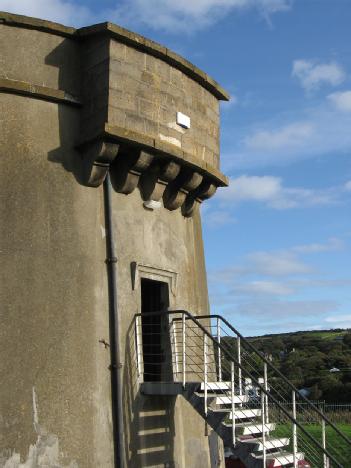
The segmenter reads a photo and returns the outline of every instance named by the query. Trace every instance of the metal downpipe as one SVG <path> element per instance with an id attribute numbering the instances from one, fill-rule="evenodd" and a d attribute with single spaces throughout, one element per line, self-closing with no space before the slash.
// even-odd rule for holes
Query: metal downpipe
<path id="1" fill-rule="evenodd" d="M 112 412 L 115 468 L 125 468 L 124 457 L 125 453 L 124 446 L 122 383 L 122 366 L 120 358 L 120 345 L 119 326 L 117 306 L 117 282 L 116 265 L 117 261 L 113 233 L 111 203 L 111 185 L 109 172 L 107 174 L 103 184 L 105 225 L 106 235 L 106 262 L 108 282 L 109 315 L 110 347 L 111 362 L 110 366 L 111 376 Z"/>

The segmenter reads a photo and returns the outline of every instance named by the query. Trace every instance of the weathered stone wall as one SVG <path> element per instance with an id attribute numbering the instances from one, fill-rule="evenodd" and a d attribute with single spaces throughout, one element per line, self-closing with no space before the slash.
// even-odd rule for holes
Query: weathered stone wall
<path id="1" fill-rule="evenodd" d="M 14 95 L 0 94 L 0 112 L 4 117 L 0 127 L 1 147 L 1 281 L 0 374 L 1 452 L 7 461 L 12 459 L 14 464 L 0 466 L 18 468 L 19 457 L 30 466 L 94 467 L 113 466 L 109 361 L 109 357 L 98 340 L 108 336 L 108 306 L 106 294 L 105 249 L 103 230 L 102 191 L 85 188 L 79 184 L 60 162 L 72 160 L 78 156 L 73 149 L 79 126 L 79 114 L 73 109 L 47 102 Z"/>
<path id="2" fill-rule="evenodd" d="M 103 129 L 108 117 L 109 85 L 109 65 L 110 61 L 109 50 L 109 38 L 104 36 L 102 37 L 87 39 L 82 48 L 82 75 L 83 77 L 81 94 L 84 105 L 82 109 L 81 130 L 80 135 L 82 140 L 87 139 L 93 134 L 97 133 Z"/>
<path id="3" fill-rule="evenodd" d="M 217 141 L 217 100 L 207 88 L 214 85 L 204 79 L 206 89 L 186 74 L 155 57 L 118 43 L 107 34 L 97 36 L 41 21 L 4 14 L 0 30 L 0 41 L 5 47 L 1 58 L 0 97 L 1 178 L 0 247 L 1 264 L 0 391 L 0 467 L 110 468 L 114 467 L 111 405 L 110 350 L 103 344 L 109 340 L 108 296 L 105 257 L 105 231 L 102 187 L 88 187 L 84 182 L 81 150 L 76 147 L 86 136 L 83 132 L 100 132 L 105 123 L 121 126 L 120 115 L 126 127 L 152 135 L 174 136 L 173 120 L 176 109 L 190 114 L 194 126 L 180 142 L 196 158 L 200 158 L 201 131 L 213 135 L 209 129 L 214 124 L 213 137 Z M 147 265 L 160 273 L 172 271 L 177 277 L 177 288 L 170 293 L 171 308 L 182 308 L 198 313 L 208 314 L 208 301 L 199 209 L 191 218 L 185 218 L 180 210 L 145 210 L 139 188 L 127 195 L 112 192 L 113 225 L 118 257 L 118 309 L 121 332 L 124 416 L 127 467 L 135 468 L 146 466 L 209 467 L 209 442 L 204 422 L 182 397 L 154 399 L 140 395 L 136 374 L 134 351 L 131 335 L 133 317 L 140 309 L 140 282 L 133 283 L 131 264 Z M 218 147 L 213 146 L 213 154 L 205 150 L 201 155 L 211 164 L 218 165 Z M 198 118 L 202 105 L 208 115 L 206 122 Z M 125 61 L 117 61 L 117 48 L 124 51 Z M 183 93 L 177 87 L 178 79 L 182 81 Z M 153 82 L 142 81 L 142 76 L 152 78 Z M 164 72 L 169 78 L 168 86 L 163 77 Z M 136 92 L 131 96 L 128 86 Z M 119 87 L 123 81 L 125 93 Z"/>
<path id="4" fill-rule="evenodd" d="M 61 89 L 74 96 L 79 96 L 81 87 L 80 64 L 80 45 L 75 40 L 47 32 L 30 29 L 14 27 L 6 24 L 1 24 L 1 38 L 0 75 L 7 78 L 55 89 Z"/>
<path id="5" fill-rule="evenodd" d="M 179 147 L 184 151 L 216 168 L 219 168 L 219 103 L 217 98 L 181 71 L 164 62 L 160 59 L 111 39 L 110 48 L 109 106 L 108 123 L 122 127 L 160 140 Z M 191 129 L 185 129 L 176 123 L 177 110 L 189 116 L 191 120 Z"/>

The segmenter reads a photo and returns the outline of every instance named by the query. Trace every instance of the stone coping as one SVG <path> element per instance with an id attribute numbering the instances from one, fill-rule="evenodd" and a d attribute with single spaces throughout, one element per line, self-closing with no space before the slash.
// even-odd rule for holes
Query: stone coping
<path id="1" fill-rule="evenodd" d="M 7 25 L 42 31 L 78 40 L 89 36 L 105 34 L 121 42 L 143 51 L 160 59 L 180 70 L 213 94 L 217 99 L 228 101 L 230 96 L 218 83 L 197 67 L 182 57 L 163 46 L 136 33 L 132 32 L 117 25 L 107 22 L 77 29 L 71 27 L 67 27 L 57 23 L 40 19 L 4 12 L 0 12 L 0 22 Z"/>
<path id="2" fill-rule="evenodd" d="M 117 126 L 106 123 L 105 125 L 103 134 L 92 135 L 88 138 L 80 141 L 78 147 L 82 148 L 94 141 L 102 138 L 113 141 L 121 142 L 133 146 L 138 145 L 146 151 L 148 151 L 154 154 L 159 154 L 168 158 L 172 158 L 192 167 L 209 176 L 214 180 L 216 186 L 224 187 L 229 185 L 229 181 L 227 177 L 214 167 L 202 160 L 182 150 L 176 146 L 151 137 L 147 135 L 136 132 Z"/>
<path id="3" fill-rule="evenodd" d="M 61 103 L 79 107 L 81 106 L 81 103 L 77 97 L 73 96 L 62 90 L 33 84 L 28 82 L 10 79 L 0 76 L 0 92 L 10 93 L 14 94 L 21 95 L 53 102 Z"/>

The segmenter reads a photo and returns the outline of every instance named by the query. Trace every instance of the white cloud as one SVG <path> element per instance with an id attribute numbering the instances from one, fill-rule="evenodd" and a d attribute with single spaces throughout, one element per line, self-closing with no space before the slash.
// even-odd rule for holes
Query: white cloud
<path id="1" fill-rule="evenodd" d="M 259 317 L 263 320 L 282 318 L 294 318 L 299 317 L 304 318 L 332 312 L 338 309 L 339 305 L 336 301 L 326 300 L 303 300 L 281 301 L 269 301 L 265 302 L 261 301 L 250 301 L 246 303 L 240 304 L 235 308 L 235 312 L 250 317 Z"/>
<path id="2" fill-rule="evenodd" d="M 301 274 L 312 273 L 313 269 L 305 263 L 295 254 L 291 251 L 288 250 L 284 251 L 270 251 L 254 252 L 246 256 L 244 264 L 226 268 L 210 273 L 209 277 L 212 284 L 225 284 L 229 285 L 234 284 L 239 285 L 238 280 L 244 277 L 253 276 L 284 277 L 293 276 Z"/>
<path id="3" fill-rule="evenodd" d="M 315 270 L 301 259 L 301 254 L 316 254 L 324 252 L 339 251 L 344 247 L 343 240 L 336 238 L 331 238 L 323 243 L 314 243 L 292 246 L 284 250 L 261 251 L 252 252 L 244 257 L 244 262 L 240 265 L 233 266 L 217 271 L 211 272 L 209 276 L 212 284 L 233 284 L 235 288 L 249 284 L 251 289 L 262 287 L 268 291 L 270 285 L 275 285 L 280 288 L 284 285 L 285 292 L 299 288 L 312 287 L 317 288 L 340 287 L 348 286 L 351 284 L 349 279 L 318 279 L 306 278 L 304 274 L 315 274 Z M 272 284 L 271 280 L 263 279 L 258 280 L 257 278 L 262 276 L 271 277 L 284 277 L 284 284 L 273 282 Z M 255 277 L 248 283 L 239 282 L 240 278 L 251 276 Z M 303 275 L 303 278 L 295 278 L 296 275 Z M 286 278 L 293 275 L 293 278 Z"/>
<path id="4" fill-rule="evenodd" d="M 298 122 L 296 123 L 290 124 L 274 130 L 260 130 L 249 136 L 244 139 L 244 144 L 249 150 L 272 151 L 282 150 L 303 145 L 309 139 L 313 132 L 313 124 L 306 122 Z"/>
<path id="5" fill-rule="evenodd" d="M 325 63 L 321 63 L 311 60 L 295 60 L 293 63 L 292 76 L 298 79 L 302 87 L 307 91 L 317 90 L 322 84 L 328 84 L 334 86 L 341 84 L 346 79 L 346 74 L 341 66 L 335 62 Z"/>
<path id="6" fill-rule="evenodd" d="M 230 12 L 236 10 L 255 9 L 259 11 L 264 17 L 269 19 L 272 14 L 289 10 L 292 4 L 289 0 L 180 0 L 176 1 L 172 0 L 130 0 L 117 9 L 116 13 L 128 23 L 132 23 L 139 22 L 155 29 L 165 29 L 175 31 L 184 31 L 190 32 L 210 25 L 224 17 Z"/>
<path id="7" fill-rule="evenodd" d="M 292 1 L 286 0 L 258 0 L 257 3 L 258 7 L 260 8 L 266 13 L 270 14 L 278 12 L 287 11 L 291 9 L 292 5 Z"/>
<path id="8" fill-rule="evenodd" d="M 344 112 L 351 112 L 351 91 L 349 90 L 350 91 L 336 92 L 328 95 L 327 97 L 329 100 L 337 110 Z"/>
<path id="9" fill-rule="evenodd" d="M 275 197 L 281 190 L 281 179 L 273 176 L 251 176 L 243 175 L 235 179 L 231 179 L 229 188 L 224 189 L 219 192 L 220 196 L 220 199 L 224 200 L 229 199 L 235 201 L 247 200 L 264 201 L 270 200 Z"/>
<path id="10" fill-rule="evenodd" d="M 347 182 L 344 187 L 346 189 L 344 190 L 351 191 L 351 180 Z"/>
<path id="11" fill-rule="evenodd" d="M 342 315 L 330 316 L 326 318 L 325 317 L 325 322 L 332 323 L 348 322 L 350 325 L 351 327 L 351 314 L 344 314 L 346 315 Z"/>
<path id="12" fill-rule="evenodd" d="M 57 22 L 71 26 L 79 26 L 86 25 L 93 21 L 94 23 L 94 15 L 89 8 L 76 4 L 73 2 L 58 0 L 0 0 L 0 10 L 23 15 L 41 18 Z"/>
<path id="13" fill-rule="evenodd" d="M 191 31 L 205 27 L 217 21 L 233 10 L 256 9 L 268 20 L 272 14 L 287 11 L 291 8 L 292 0 L 157 0 L 131 0 L 115 1 L 115 4 L 108 9 L 101 10 L 97 13 L 88 8 L 80 6 L 72 2 L 60 0 L 0 0 L 0 9 L 4 11 L 38 17 L 70 25 L 79 26 L 107 20 L 133 28 L 143 24 L 156 29 L 165 29 L 175 31 Z"/>
<path id="14" fill-rule="evenodd" d="M 302 253 L 314 253 L 332 251 L 336 251 L 340 250 L 344 247 L 344 243 L 341 239 L 335 238 L 331 238 L 325 243 L 315 243 L 296 246 L 291 249 L 295 252 Z"/>
<path id="15" fill-rule="evenodd" d="M 264 280 L 258 280 L 254 281 L 244 284 L 239 284 L 234 287 L 234 291 L 241 293 L 247 293 L 257 295 L 289 295 L 295 291 L 290 287 L 285 284 Z"/>
<path id="16" fill-rule="evenodd" d="M 351 278 L 329 278 L 322 272 L 305 262 L 303 255 L 312 254 L 319 256 L 324 252 L 340 250 L 344 245 L 339 238 L 331 238 L 326 241 L 292 246 L 286 249 L 250 253 L 243 258 L 241 263 L 219 270 L 210 272 L 209 279 L 211 304 L 222 313 L 231 315 L 241 322 L 244 328 L 249 325 L 248 333 L 253 334 L 249 330 L 259 325 L 249 323 L 254 318 L 260 318 L 270 331 L 276 327 L 276 321 L 285 330 L 289 329 L 288 321 L 295 320 L 294 328 L 298 330 L 316 327 L 326 328 L 325 323 L 332 322 L 334 327 L 351 326 L 346 323 L 347 318 L 351 322 L 351 317 L 332 315 L 340 311 L 340 304 L 335 300 L 328 298 L 328 292 L 333 297 L 338 297 L 340 288 L 350 288 Z M 324 316 L 330 317 L 324 322 Z"/>
<path id="17" fill-rule="evenodd" d="M 229 101 L 221 101 L 220 103 L 220 107 L 222 110 L 226 110 L 230 109 L 234 107 L 238 104 L 238 99 L 235 95 L 231 95 Z"/>
<path id="18" fill-rule="evenodd" d="M 317 190 L 298 187 L 284 187 L 281 178 L 273 176 L 251 176 L 243 175 L 231 180 L 229 187 L 218 191 L 217 200 L 221 207 L 232 208 L 235 203 L 251 201 L 262 202 L 271 208 L 276 209 L 287 209 L 320 205 L 328 205 L 334 203 L 338 200 L 339 190 L 331 188 L 323 190 Z"/>
<path id="19" fill-rule="evenodd" d="M 225 172 L 233 170 L 274 166 L 282 166 L 294 162 L 326 155 L 335 157 L 337 153 L 346 153 L 351 151 L 351 112 L 343 112 L 323 100 L 322 104 L 282 115 L 277 115 L 273 120 L 255 124 L 253 128 L 243 128 L 240 136 L 238 128 L 234 133 L 230 128 L 225 129 L 227 135 L 222 158 L 222 166 Z"/>
<path id="20" fill-rule="evenodd" d="M 202 211 L 203 215 L 202 218 L 204 223 L 207 225 L 212 228 L 216 228 L 221 227 L 228 224 L 234 223 L 237 221 L 236 220 L 228 210 L 212 210 L 214 209 L 210 210 Z"/>
<path id="21" fill-rule="evenodd" d="M 254 270 L 256 274 L 271 276 L 287 276 L 299 274 L 308 273 L 312 271 L 311 268 L 292 253 L 287 251 L 278 252 L 256 252 L 249 255 L 248 258 L 249 262 Z"/>

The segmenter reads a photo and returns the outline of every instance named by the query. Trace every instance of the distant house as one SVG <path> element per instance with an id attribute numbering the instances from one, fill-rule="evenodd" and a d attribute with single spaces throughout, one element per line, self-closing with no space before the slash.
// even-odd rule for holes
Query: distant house
<path id="1" fill-rule="evenodd" d="M 335 367 L 333 368 L 332 368 L 328 371 L 331 373 L 341 372 L 340 371 L 340 369 Z"/>
<path id="2" fill-rule="evenodd" d="M 340 336 L 336 336 L 334 339 L 334 341 L 343 341 L 344 337 L 344 335 L 338 335 Z"/>

